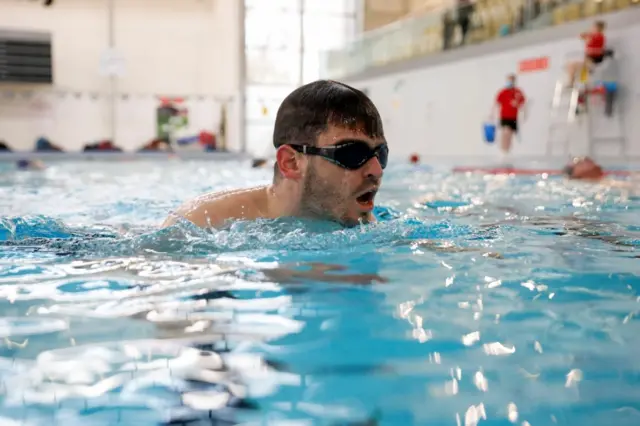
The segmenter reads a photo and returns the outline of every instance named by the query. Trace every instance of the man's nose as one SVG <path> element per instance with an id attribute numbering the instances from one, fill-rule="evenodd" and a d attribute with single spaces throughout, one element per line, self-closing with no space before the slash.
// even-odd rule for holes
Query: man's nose
<path id="1" fill-rule="evenodd" d="M 366 177 L 371 178 L 380 179 L 383 174 L 383 170 L 378 157 L 374 157 L 365 164 L 363 168 L 363 172 L 365 173 Z"/>

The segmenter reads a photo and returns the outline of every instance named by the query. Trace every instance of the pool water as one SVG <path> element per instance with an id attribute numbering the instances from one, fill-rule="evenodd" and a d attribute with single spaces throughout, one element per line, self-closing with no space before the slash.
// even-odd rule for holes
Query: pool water
<path id="1" fill-rule="evenodd" d="M 226 229 L 207 232 L 186 224 L 157 230 L 167 213 L 185 200 L 202 192 L 270 182 L 271 170 L 252 170 L 246 162 L 53 162 L 46 171 L 17 172 L 6 168 L 0 172 L 0 419 L 2 425 L 449 425 L 640 425 L 639 298 L 640 199 L 632 190 L 566 182 L 562 178 L 466 175 L 427 167 L 389 166 L 378 200 L 378 223 L 346 230 L 332 225 L 291 220 L 238 222 Z"/>

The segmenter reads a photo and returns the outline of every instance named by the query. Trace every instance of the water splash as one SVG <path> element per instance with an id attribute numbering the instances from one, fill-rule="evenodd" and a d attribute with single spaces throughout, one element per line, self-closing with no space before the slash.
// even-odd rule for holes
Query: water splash
<path id="1" fill-rule="evenodd" d="M 486 233 L 467 226 L 456 225 L 446 219 L 432 224 L 416 218 L 399 218 L 384 210 L 381 222 L 345 229 L 334 223 L 288 219 L 245 221 L 236 221 L 226 228 L 218 230 L 203 230 L 185 221 L 165 229 L 148 229 L 136 234 L 130 233 L 120 234 L 114 229 L 86 230 L 72 229 L 57 220 L 43 216 L 31 218 L 6 218 L 1 221 L 4 238 L 0 244 L 4 257 L 14 249 L 21 249 L 27 252 L 53 253 L 58 256 L 68 256 L 80 258 L 95 258 L 107 256 L 129 256 L 155 254 L 189 256 L 198 257 L 230 252 L 263 251 L 316 251 L 329 250 L 338 247 L 352 247 L 356 250 L 363 245 L 385 245 L 419 239 L 452 239 L 465 236 L 475 236 Z"/>

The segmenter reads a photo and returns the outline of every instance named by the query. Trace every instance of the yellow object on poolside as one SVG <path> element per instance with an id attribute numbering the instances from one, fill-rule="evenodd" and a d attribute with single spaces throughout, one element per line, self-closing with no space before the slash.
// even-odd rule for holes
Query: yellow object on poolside
<path id="1" fill-rule="evenodd" d="M 580 82 L 584 83 L 587 82 L 587 81 L 589 77 L 589 72 L 588 67 L 584 66 L 583 66 L 580 71 Z"/>

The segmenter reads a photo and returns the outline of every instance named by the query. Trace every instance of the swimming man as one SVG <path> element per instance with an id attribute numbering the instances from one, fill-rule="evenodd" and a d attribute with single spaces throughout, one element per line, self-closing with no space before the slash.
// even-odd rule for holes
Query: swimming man
<path id="1" fill-rule="evenodd" d="M 628 180 L 622 180 L 606 175 L 601 166 L 589 157 L 576 157 L 564 167 L 563 172 L 566 177 L 574 181 L 582 181 L 600 185 L 605 187 L 612 188 L 628 189 L 635 193 L 640 192 L 640 185 L 638 182 L 639 175 L 636 173 L 631 173 Z"/>
<path id="2" fill-rule="evenodd" d="M 182 217 L 201 227 L 219 227 L 229 220 L 252 220 L 260 218 L 303 217 L 335 221 L 347 227 L 374 221 L 373 211 L 375 196 L 381 184 L 384 169 L 387 164 L 388 154 L 381 117 L 372 101 L 359 90 L 335 81 L 320 80 L 300 87 L 288 95 L 279 107 L 274 125 L 273 142 L 277 154 L 272 185 L 205 194 L 183 205 L 165 220 L 163 227 L 170 226 Z"/>

